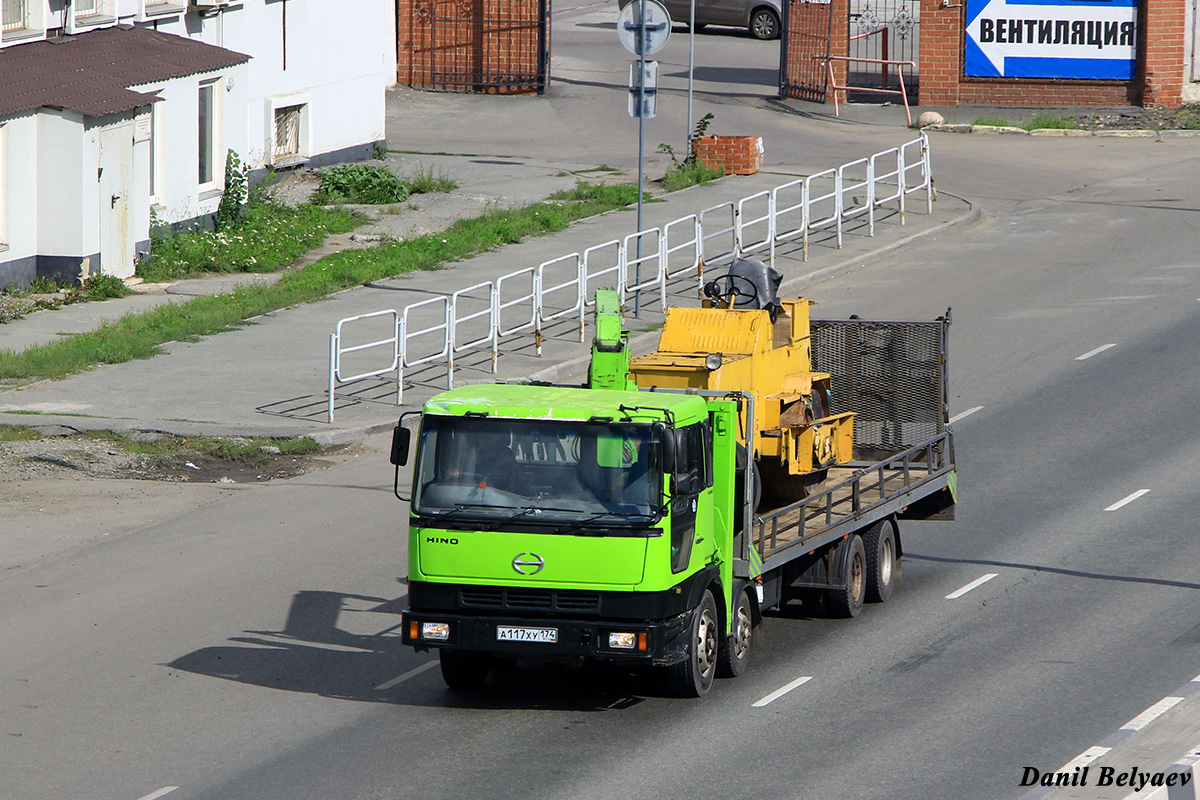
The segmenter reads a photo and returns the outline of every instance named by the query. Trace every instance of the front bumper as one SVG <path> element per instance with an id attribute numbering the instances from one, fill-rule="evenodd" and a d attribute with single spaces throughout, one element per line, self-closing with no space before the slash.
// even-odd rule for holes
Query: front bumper
<path id="1" fill-rule="evenodd" d="M 523 660 L 549 660 L 583 658 L 594 660 L 639 663 L 662 666 L 680 662 L 686 657 L 687 633 L 691 626 L 692 611 L 661 621 L 634 623 L 623 621 L 585 620 L 554 618 L 516 618 L 506 615 L 464 615 L 408 610 L 403 613 L 401 629 L 404 643 L 419 649 L 455 649 Z M 533 629 L 553 629 L 556 633 L 556 642 L 498 640 L 498 630 L 502 627 Z M 449 628 L 444 641 L 421 637 L 422 623 L 445 623 Z M 637 644 L 631 649 L 611 647 L 609 642 L 611 633 L 630 633 Z"/>

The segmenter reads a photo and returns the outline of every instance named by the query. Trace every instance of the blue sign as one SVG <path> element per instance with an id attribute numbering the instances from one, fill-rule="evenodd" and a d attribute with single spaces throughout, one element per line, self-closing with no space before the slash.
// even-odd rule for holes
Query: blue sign
<path id="1" fill-rule="evenodd" d="M 1136 73 L 1137 33 L 1137 0 L 967 0 L 964 74 L 970 77 L 995 77 L 1132 80 Z"/>

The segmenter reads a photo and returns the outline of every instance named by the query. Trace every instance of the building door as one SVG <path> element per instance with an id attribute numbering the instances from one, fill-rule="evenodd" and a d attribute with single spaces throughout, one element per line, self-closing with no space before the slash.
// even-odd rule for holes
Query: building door
<path id="1" fill-rule="evenodd" d="M 100 129 L 100 137 L 98 206 L 99 216 L 100 263 L 96 271 L 122 278 L 132 277 L 135 269 L 135 243 L 134 218 L 131 207 L 134 125 L 131 119 Z"/>

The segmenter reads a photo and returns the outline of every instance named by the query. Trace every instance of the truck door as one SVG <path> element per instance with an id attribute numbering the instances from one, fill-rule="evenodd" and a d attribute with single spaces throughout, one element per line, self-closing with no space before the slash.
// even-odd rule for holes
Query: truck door
<path id="1" fill-rule="evenodd" d="M 672 481 L 672 495 L 671 508 L 672 570 L 676 573 L 682 572 L 689 564 L 697 532 L 697 513 L 701 500 L 701 493 L 712 485 L 708 423 L 706 421 L 684 427 L 677 432 L 676 458 L 676 469 Z"/>

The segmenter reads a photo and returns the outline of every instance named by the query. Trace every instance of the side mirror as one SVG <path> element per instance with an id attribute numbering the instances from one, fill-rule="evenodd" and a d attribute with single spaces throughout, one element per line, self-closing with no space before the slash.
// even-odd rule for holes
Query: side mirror
<path id="1" fill-rule="evenodd" d="M 390 458 L 392 464 L 398 466 L 403 466 L 407 464 L 411 438 L 411 431 L 407 428 L 401 425 L 397 425 L 393 431 Z"/>
<path id="2" fill-rule="evenodd" d="M 659 435 L 658 437 L 661 445 L 661 468 L 663 472 L 670 473 L 675 471 L 676 460 L 675 433 L 673 429 L 669 428 L 665 425 L 660 423 L 655 426 Z"/>

